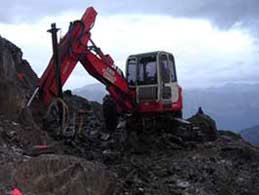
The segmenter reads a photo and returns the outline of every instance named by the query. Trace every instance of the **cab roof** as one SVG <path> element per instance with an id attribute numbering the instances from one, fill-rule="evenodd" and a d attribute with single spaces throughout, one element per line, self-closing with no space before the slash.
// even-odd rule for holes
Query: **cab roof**
<path id="1" fill-rule="evenodd" d="M 128 57 L 130 58 L 135 57 L 136 58 L 148 56 L 156 56 L 160 53 L 164 53 L 171 54 L 173 57 L 173 54 L 169 52 L 163 51 L 153 51 L 155 52 L 150 52 L 138 54 L 133 54 Z"/>

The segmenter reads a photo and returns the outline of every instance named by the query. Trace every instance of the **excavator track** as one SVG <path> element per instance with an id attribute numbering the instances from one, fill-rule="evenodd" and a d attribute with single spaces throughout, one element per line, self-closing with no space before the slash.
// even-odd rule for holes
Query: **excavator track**
<path id="1" fill-rule="evenodd" d="M 151 115 L 147 116 L 137 115 L 128 115 L 120 118 L 120 122 L 114 132 L 121 132 L 121 136 L 125 141 L 133 131 L 136 135 L 141 134 L 152 134 L 162 132 L 166 132 L 172 136 L 173 136 L 176 141 L 183 144 L 189 142 L 199 142 L 212 141 L 217 138 L 217 130 L 215 122 L 209 116 L 205 114 L 201 114 L 197 113 L 191 118 L 186 120 L 181 118 L 177 118 L 173 115 L 168 114 L 163 116 Z"/>

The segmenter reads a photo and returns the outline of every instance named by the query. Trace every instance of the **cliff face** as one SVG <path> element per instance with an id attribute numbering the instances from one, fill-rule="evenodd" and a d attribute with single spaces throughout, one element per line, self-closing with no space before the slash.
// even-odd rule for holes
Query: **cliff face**
<path id="1" fill-rule="evenodd" d="M 37 76 L 33 71 L 30 66 L 28 62 L 22 58 L 22 50 L 4 38 L 0 37 L 0 96 L 0 112 L 1 112 L 9 116 L 14 118 L 16 117 L 16 113 L 20 113 L 21 109 L 25 104 L 31 93 L 31 91 L 37 84 L 38 80 Z"/>

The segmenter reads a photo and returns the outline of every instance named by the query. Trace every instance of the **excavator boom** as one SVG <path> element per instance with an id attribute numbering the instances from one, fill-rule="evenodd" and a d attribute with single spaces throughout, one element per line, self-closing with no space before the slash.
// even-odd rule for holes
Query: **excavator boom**
<path id="1" fill-rule="evenodd" d="M 59 58 L 60 64 L 60 75 L 61 85 L 63 86 L 74 69 L 78 62 L 80 62 L 88 73 L 104 84 L 114 100 L 115 100 L 119 110 L 127 112 L 133 111 L 135 102 L 134 101 L 134 93 L 129 88 L 126 80 L 123 75 L 115 65 L 113 59 L 109 55 L 105 55 L 94 43 L 91 39 L 91 35 L 90 31 L 94 24 L 97 13 L 93 7 L 88 7 L 81 20 L 71 23 L 67 34 L 63 37 L 58 45 Z M 47 106 L 50 104 L 52 98 L 58 96 L 58 85 L 56 79 L 56 70 L 54 57 L 52 57 L 45 71 L 40 79 L 39 85 L 40 95 Z"/>

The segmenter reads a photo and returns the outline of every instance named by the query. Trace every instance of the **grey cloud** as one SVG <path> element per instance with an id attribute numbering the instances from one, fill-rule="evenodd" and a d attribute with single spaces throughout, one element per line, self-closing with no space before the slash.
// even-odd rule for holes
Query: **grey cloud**
<path id="1" fill-rule="evenodd" d="M 204 64 L 197 64 L 193 64 L 183 71 L 182 67 L 178 65 L 178 74 L 181 75 L 180 79 L 185 86 L 192 87 L 207 87 L 221 85 L 224 83 L 234 82 L 241 83 L 251 83 L 255 82 L 259 83 L 259 78 L 258 76 L 259 68 L 257 65 L 259 62 L 256 57 L 252 62 L 248 62 L 240 63 L 233 61 L 228 64 L 222 64 L 222 62 L 216 62 L 212 61 L 207 68 L 204 68 Z M 195 63 L 195 59 L 193 59 L 194 63 Z"/>
<path id="2" fill-rule="evenodd" d="M 97 10 L 103 14 L 132 13 L 137 13 L 160 14 L 169 15 L 177 17 L 200 18 L 205 18 L 210 20 L 218 26 L 222 28 L 228 28 L 238 23 L 249 26 L 259 19 L 259 0 L 163 0 L 159 1 L 155 0 L 125 0 L 121 1 L 113 0 L 106 1 L 100 0 L 91 0 L 87 1 L 83 0 L 75 0 L 71 1 L 67 0 L 54 0 L 56 1 L 48 0 L 22 0 L 24 1 L 16 0 L 10 0 L 8 1 L 1 2 L 0 15 L 0 21 L 5 22 L 22 21 L 20 20 L 31 21 L 45 15 L 54 15 L 66 10 L 82 10 L 91 5 L 97 8 Z"/>

